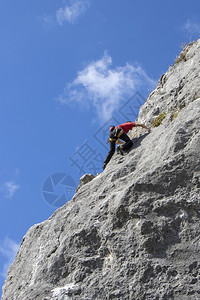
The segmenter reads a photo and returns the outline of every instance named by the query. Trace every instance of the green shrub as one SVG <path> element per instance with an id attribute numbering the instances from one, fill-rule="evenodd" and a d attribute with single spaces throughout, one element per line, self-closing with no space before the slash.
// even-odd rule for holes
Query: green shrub
<path id="1" fill-rule="evenodd" d="M 159 115 L 153 122 L 153 127 L 159 127 L 157 126 L 161 125 L 162 122 L 166 116 L 166 113 L 163 113 Z"/>

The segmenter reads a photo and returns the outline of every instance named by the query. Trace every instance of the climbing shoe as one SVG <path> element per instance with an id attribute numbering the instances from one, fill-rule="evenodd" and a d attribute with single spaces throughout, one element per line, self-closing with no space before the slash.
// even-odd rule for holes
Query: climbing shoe
<path id="1" fill-rule="evenodd" d="M 121 147 L 119 145 L 117 148 L 117 153 L 120 153 L 123 157 L 123 151 Z"/>

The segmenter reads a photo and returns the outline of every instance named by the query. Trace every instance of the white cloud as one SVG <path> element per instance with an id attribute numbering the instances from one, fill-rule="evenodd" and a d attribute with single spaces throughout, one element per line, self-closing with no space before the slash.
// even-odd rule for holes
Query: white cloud
<path id="1" fill-rule="evenodd" d="M 0 245 L 0 253 L 5 257 L 5 261 L 2 269 L 0 275 L 6 278 L 7 272 L 9 267 L 12 263 L 14 260 L 20 245 L 14 241 L 6 237 L 2 243 Z"/>
<path id="2" fill-rule="evenodd" d="M 5 197 L 9 199 L 10 199 L 14 196 L 15 192 L 21 188 L 20 185 L 16 184 L 15 181 L 8 181 L 6 182 L 0 186 L 0 191 L 3 192 L 4 196 Z"/>
<path id="3" fill-rule="evenodd" d="M 61 8 L 57 10 L 56 14 L 56 18 L 57 22 L 61 25 L 66 21 L 73 24 L 81 15 L 85 13 L 89 6 L 90 2 L 89 0 L 73 0 L 70 5 L 66 5 L 65 7 L 61 7 Z"/>
<path id="4" fill-rule="evenodd" d="M 104 56 L 101 59 L 91 63 L 82 70 L 78 72 L 76 79 L 71 83 L 67 83 L 63 93 L 57 98 L 60 103 L 72 105 L 73 104 L 81 104 L 87 107 L 92 105 L 101 119 L 105 121 L 111 117 L 114 110 L 118 109 L 122 100 L 126 97 L 132 96 L 141 87 L 151 90 L 156 86 L 156 82 L 148 76 L 141 66 L 128 63 L 124 66 L 112 67 L 112 58 L 105 52 Z"/>
<path id="5" fill-rule="evenodd" d="M 193 21 L 188 19 L 186 23 L 183 25 L 183 29 L 186 33 L 191 34 L 200 34 L 200 22 Z"/>

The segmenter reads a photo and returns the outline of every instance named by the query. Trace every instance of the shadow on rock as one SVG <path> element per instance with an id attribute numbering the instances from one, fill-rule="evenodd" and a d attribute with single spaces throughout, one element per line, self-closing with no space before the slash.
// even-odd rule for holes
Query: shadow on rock
<path id="1" fill-rule="evenodd" d="M 149 135 L 151 133 L 149 132 L 146 133 L 137 138 L 134 138 L 132 139 L 133 145 L 127 152 L 128 153 L 134 149 L 138 148 L 141 144 L 141 143 L 145 137 Z"/>

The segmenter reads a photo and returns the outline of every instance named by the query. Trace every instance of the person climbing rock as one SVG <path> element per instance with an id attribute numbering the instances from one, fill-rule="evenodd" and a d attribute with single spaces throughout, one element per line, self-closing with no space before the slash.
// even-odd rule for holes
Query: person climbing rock
<path id="1" fill-rule="evenodd" d="M 149 128 L 143 124 L 140 124 L 129 121 L 126 122 L 115 127 L 116 126 L 111 126 L 110 129 L 109 137 L 110 149 L 104 162 L 103 168 L 104 170 L 115 152 L 115 147 L 116 143 L 120 145 L 117 148 L 117 152 L 120 152 L 122 156 L 123 155 L 123 151 L 125 151 L 131 148 L 133 144 L 132 140 L 128 137 L 127 133 L 134 127 L 141 127 L 145 129 L 150 130 L 150 128 Z"/>

